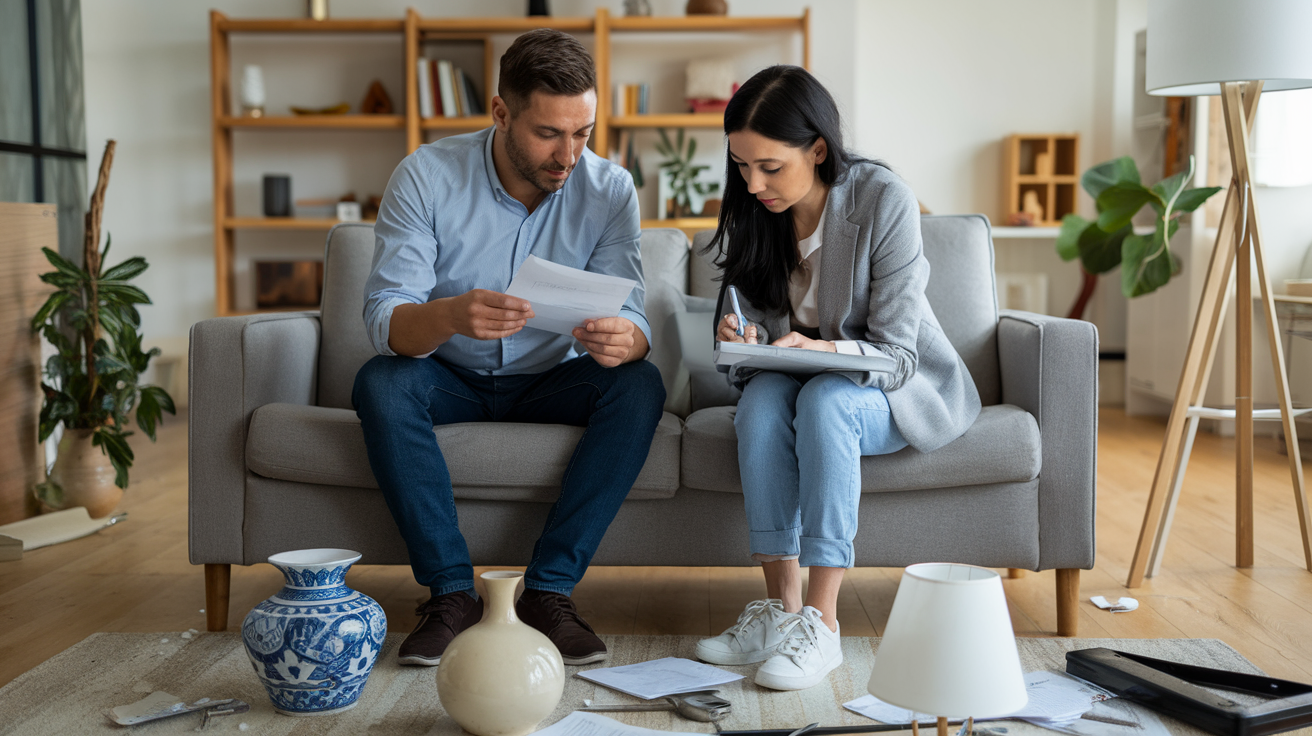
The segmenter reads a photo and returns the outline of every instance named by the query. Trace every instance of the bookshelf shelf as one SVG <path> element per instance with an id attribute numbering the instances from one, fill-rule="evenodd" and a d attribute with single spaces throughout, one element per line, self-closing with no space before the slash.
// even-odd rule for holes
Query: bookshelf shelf
<path id="1" fill-rule="evenodd" d="M 326 231 L 339 221 L 329 218 L 286 218 L 240 217 L 233 215 L 233 130 L 311 129 L 405 130 L 407 153 L 422 145 L 426 130 L 446 134 L 479 130 L 493 124 L 490 114 L 461 117 L 420 117 L 418 65 L 427 45 L 446 42 L 482 44 L 482 81 L 479 100 L 490 111 L 494 73 L 492 36 L 517 34 L 543 27 L 578 34 L 593 34 L 592 52 L 597 65 L 598 107 L 592 143 L 594 150 L 605 156 L 624 130 L 670 127 L 711 129 L 723 127 L 721 113 L 684 113 L 613 116 L 611 102 L 612 35 L 634 33 L 773 33 L 800 32 L 803 66 L 810 68 L 810 10 L 797 17 L 677 17 L 614 17 L 602 6 L 593 17 L 522 17 L 424 18 L 411 8 L 402 19 L 346 18 L 317 21 L 306 19 L 233 19 L 216 10 L 210 12 L 211 98 L 213 131 L 216 312 L 221 316 L 276 310 L 238 310 L 235 301 L 236 232 L 243 231 Z M 234 115 L 232 95 L 234 88 L 230 35 L 239 34 L 329 34 L 333 33 L 394 34 L 401 36 L 405 91 L 397 101 L 399 115 L 279 116 L 252 118 Z M 642 219 L 642 228 L 673 227 L 690 234 L 716 226 L 716 218 Z"/>
<path id="2" fill-rule="evenodd" d="M 401 130 L 405 128 L 405 117 L 401 115 L 370 115 L 349 114 L 343 115 L 271 116 L 257 118 L 237 116 L 226 116 L 218 118 L 218 124 L 225 128 L 305 128 L 328 129 L 392 129 Z"/>
<path id="3" fill-rule="evenodd" d="M 1043 219 L 1032 223 L 1039 227 L 1058 227 L 1065 215 L 1075 212 L 1077 191 L 1079 184 L 1079 134 L 1016 134 L 1008 137 L 1005 142 L 1004 190 L 1005 208 L 1001 222 L 1006 223 L 1010 214 L 1024 210 L 1026 197 L 1033 199 L 1043 211 Z"/>

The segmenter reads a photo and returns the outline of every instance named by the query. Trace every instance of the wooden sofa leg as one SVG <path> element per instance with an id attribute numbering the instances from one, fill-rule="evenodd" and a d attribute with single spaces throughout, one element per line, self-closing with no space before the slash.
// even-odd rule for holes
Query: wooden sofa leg
<path id="1" fill-rule="evenodd" d="M 1026 570 L 1019 568 L 1009 568 L 1007 577 L 1010 579 L 1020 579 L 1025 576 Z"/>
<path id="2" fill-rule="evenodd" d="M 1078 622 L 1080 591 L 1080 569 L 1056 569 L 1056 593 L 1057 603 L 1058 637 L 1076 637 L 1078 633 Z"/>
<path id="3" fill-rule="evenodd" d="M 205 564 L 206 609 L 207 629 L 212 632 L 225 631 L 227 626 L 229 602 L 231 566 L 227 564 Z"/>

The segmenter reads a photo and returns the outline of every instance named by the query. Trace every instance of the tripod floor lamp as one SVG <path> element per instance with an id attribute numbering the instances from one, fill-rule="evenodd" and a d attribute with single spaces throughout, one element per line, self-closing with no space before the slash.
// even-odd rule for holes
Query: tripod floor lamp
<path id="1" fill-rule="evenodd" d="M 1232 273 L 1235 278 L 1237 357 L 1234 417 L 1236 437 L 1236 566 L 1252 566 L 1254 553 L 1253 520 L 1252 281 L 1251 266 L 1255 265 L 1294 491 L 1306 566 L 1312 572 L 1312 539 L 1309 535 L 1309 508 L 1276 314 L 1263 254 L 1264 245 L 1252 186 L 1249 136 L 1261 93 L 1312 87 L 1312 44 L 1307 37 L 1312 25 L 1312 3 L 1299 0 L 1149 0 L 1147 42 L 1147 85 L 1149 94 L 1164 96 L 1220 95 L 1233 173 L 1202 293 L 1126 587 L 1137 587 L 1155 570 L 1184 469 L 1181 461 L 1189 425 L 1208 412 L 1201 404 L 1215 354 L 1221 322 L 1226 312 Z"/>

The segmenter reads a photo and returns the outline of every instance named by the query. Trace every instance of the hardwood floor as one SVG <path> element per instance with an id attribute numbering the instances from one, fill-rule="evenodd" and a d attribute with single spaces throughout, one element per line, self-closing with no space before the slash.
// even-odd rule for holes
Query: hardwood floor
<path id="1" fill-rule="evenodd" d="M 1118 410 L 1104 410 L 1100 417 L 1098 533 L 1097 567 L 1081 576 L 1080 635 L 1087 637 L 1208 637 L 1222 639 L 1272 675 L 1312 683 L 1312 574 L 1303 569 L 1299 531 L 1285 457 L 1277 455 L 1272 440 L 1258 439 L 1255 466 L 1256 564 L 1247 570 L 1233 568 L 1233 440 L 1200 433 L 1161 574 L 1133 592 L 1123 588 L 1164 429 L 1163 421 L 1127 417 Z M 131 514 L 125 523 L 83 539 L 29 553 L 22 561 L 0 563 L 0 685 L 94 632 L 205 630 L 203 571 L 187 563 L 186 419 L 165 423 L 158 444 L 138 443 L 132 483 L 121 508 Z M 756 568 L 592 568 L 574 594 L 582 613 L 602 633 L 709 635 L 730 626 L 746 601 L 764 596 L 764 585 Z M 901 570 L 864 567 L 850 572 L 842 590 L 839 616 L 845 635 L 878 635 L 887 621 Z M 413 607 L 425 594 L 404 567 L 360 566 L 351 573 L 349 584 L 382 602 L 393 630 L 408 631 L 414 623 Z M 1004 580 L 1017 633 L 1044 637 L 1056 630 L 1055 577 L 1051 571 Z M 268 565 L 233 568 L 229 629 L 237 627 L 246 611 L 278 588 L 282 577 Z M 1142 604 L 1136 612 L 1115 615 L 1095 608 L 1087 598 L 1099 594 L 1114 597 L 1131 594 Z"/>

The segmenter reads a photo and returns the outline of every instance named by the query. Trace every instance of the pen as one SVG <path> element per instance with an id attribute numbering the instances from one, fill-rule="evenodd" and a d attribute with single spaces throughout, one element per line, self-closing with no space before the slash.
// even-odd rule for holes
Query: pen
<path id="1" fill-rule="evenodd" d="M 732 305 L 737 322 L 736 334 L 741 337 L 745 335 L 745 327 L 746 321 L 741 309 L 739 301 L 735 287 L 729 285 L 729 294 L 731 299 Z"/>

